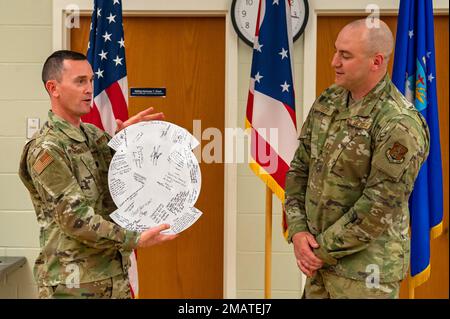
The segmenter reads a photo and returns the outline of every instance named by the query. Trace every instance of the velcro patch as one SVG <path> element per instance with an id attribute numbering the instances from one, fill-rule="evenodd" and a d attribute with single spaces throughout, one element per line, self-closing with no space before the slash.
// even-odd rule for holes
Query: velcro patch
<path id="1" fill-rule="evenodd" d="M 45 150 L 41 156 L 39 156 L 39 157 L 33 166 L 33 168 L 36 172 L 39 175 L 43 172 L 45 168 L 53 162 L 54 158 Z"/>
<path id="2" fill-rule="evenodd" d="M 108 142 L 108 138 L 104 135 L 102 135 L 96 142 L 97 145 L 107 144 Z"/>
<path id="3" fill-rule="evenodd" d="M 355 127 L 364 129 L 368 129 L 371 127 L 372 123 L 372 118 L 356 117 L 352 118 L 349 118 L 347 121 L 348 125 L 354 126 Z"/>
<path id="4" fill-rule="evenodd" d="M 405 156 L 409 149 L 398 142 L 395 142 L 392 146 L 391 148 L 386 151 L 386 155 L 388 159 L 391 163 L 401 164 L 405 160 Z"/>
<path id="5" fill-rule="evenodd" d="M 385 136 L 383 141 L 379 141 L 380 148 L 375 150 L 372 161 L 373 164 L 376 168 L 397 181 L 399 181 L 401 177 L 409 165 L 414 155 L 418 153 L 419 147 L 416 141 L 410 133 L 405 130 L 403 125 L 397 124 L 390 132 L 388 137 Z"/>

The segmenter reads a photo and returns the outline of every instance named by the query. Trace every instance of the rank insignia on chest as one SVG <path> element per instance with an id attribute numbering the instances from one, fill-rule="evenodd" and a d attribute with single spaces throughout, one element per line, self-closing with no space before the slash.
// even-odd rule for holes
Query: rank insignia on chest
<path id="1" fill-rule="evenodd" d="M 108 138 L 104 135 L 102 135 L 96 142 L 97 145 L 100 145 L 108 143 Z"/>
<path id="2" fill-rule="evenodd" d="M 364 129 L 368 129 L 371 127 L 372 123 L 372 118 L 357 117 L 355 118 L 349 118 L 347 121 L 348 125 L 355 127 Z"/>
<path id="3" fill-rule="evenodd" d="M 77 154 L 77 155 L 86 153 L 88 150 L 88 149 L 84 143 L 79 143 L 81 144 L 75 144 L 71 145 L 68 147 L 68 151 L 72 154 Z"/>
<path id="4" fill-rule="evenodd" d="M 405 154 L 408 152 L 408 148 L 397 142 L 395 142 L 391 148 L 386 151 L 386 155 L 390 162 L 399 164 L 403 162 L 405 158 Z"/>

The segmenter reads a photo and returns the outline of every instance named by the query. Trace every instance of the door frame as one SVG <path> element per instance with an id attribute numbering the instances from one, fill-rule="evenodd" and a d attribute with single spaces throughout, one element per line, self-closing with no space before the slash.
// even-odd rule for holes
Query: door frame
<path id="1" fill-rule="evenodd" d="M 306 119 L 309 111 L 316 98 L 316 61 L 317 39 L 317 16 L 344 15 L 348 16 L 353 15 L 368 15 L 370 11 L 366 11 L 366 5 L 371 4 L 376 4 L 380 9 L 380 14 L 385 15 L 397 15 L 399 7 L 400 0 L 381 0 L 361 1 L 357 2 L 353 0 L 342 0 L 338 1 L 332 0 L 309 0 L 309 19 L 304 34 L 304 68 L 302 84 L 303 96 L 303 103 L 301 119 Z M 449 5 L 448 0 L 433 0 L 434 14 L 449 14 Z M 305 74 L 309 77 L 305 80 Z"/>
<path id="2" fill-rule="evenodd" d="M 153 17 L 225 17 L 225 102 L 225 128 L 238 128 L 238 38 L 232 27 L 231 16 L 231 0 L 192 0 L 188 1 L 182 0 L 151 0 L 134 0 L 125 2 L 122 8 L 124 17 L 134 16 Z M 236 298 L 236 265 L 237 207 L 237 163 L 227 163 L 224 167 L 224 240 L 223 263 L 223 298 Z M 52 27 L 53 37 L 53 50 L 70 49 L 70 29 L 65 26 L 66 19 L 75 5 L 79 11 L 81 16 L 91 16 L 93 0 L 53 0 L 53 23 Z M 231 141 L 227 141 L 227 135 L 223 132 L 225 146 Z"/>

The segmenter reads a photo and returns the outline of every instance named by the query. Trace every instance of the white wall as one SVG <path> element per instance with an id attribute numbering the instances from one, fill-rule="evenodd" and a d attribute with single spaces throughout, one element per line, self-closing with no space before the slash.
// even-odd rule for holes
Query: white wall
<path id="1" fill-rule="evenodd" d="M 26 265 L 0 283 L 0 298 L 33 298 L 37 295 L 32 272 L 33 263 L 38 254 L 39 243 L 38 239 L 39 231 L 34 212 L 27 190 L 22 184 L 17 174 L 19 161 L 22 148 L 25 142 L 26 117 L 37 117 L 41 119 L 41 123 L 45 119 L 49 105 L 40 80 L 40 73 L 43 61 L 51 53 L 52 43 L 52 19 L 51 12 L 52 4 L 51 0 L 22 0 L 18 1 L 0 0 L 0 108 L 3 114 L 0 118 L 0 148 L 2 152 L 0 166 L 0 256 L 24 256 L 28 259 Z"/>

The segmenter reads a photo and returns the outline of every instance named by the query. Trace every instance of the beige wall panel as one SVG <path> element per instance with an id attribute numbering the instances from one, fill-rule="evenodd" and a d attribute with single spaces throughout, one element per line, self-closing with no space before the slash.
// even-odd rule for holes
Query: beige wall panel
<path id="1" fill-rule="evenodd" d="M 265 219 L 263 214 L 239 214 L 237 224 L 237 235 L 239 239 L 237 243 L 237 248 L 239 252 L 264 252 L 265 242 Z M 292 245 L 287 243 L 282 234 L 281 219 L 281 215 L 274 213 L 272 223 L 272 252 L 284 252 L 293 254 Z"/>
<path id="2" fill-rule="evenodd" d="M 238 122 L 236 126 L 241 128 L 244 129 L 245 129 L 246 114 L 247 98 L 247 96 L 245 99 L 241 100 L 239 100 L 238 105 L 239 109 L 238 112 Z M 247 93 L 248 91 L 249 80 L 246 82 L 244 80 L 241 82 L 246 83 L 246 84 L 247 88 Z M 248 66 L 248 72 L 250 72 L 250 66 Z"/>
<path id="3" fill-rule="evenodd" d="M 0 100 L 39 100 L 47 98 L 47 94 L 44 90 L 41 78 L 42 63 L 30 64 L 6 64 L 0 63 L 0 74 L 3 74 L 0 78 L 0 86 L 3 90 L 0 90 Z"/>
<path id="4" fill-rule="evenodd" d="M 245 101 L 247 100 L 249 87 L 250 79 L 251 63 L 240 63 L 239 66 L 238 74 L 239 78 L 238 83 L 239 83 L 238 88 L 238 100 L 241 101 Z M 241 110 L 238 110 L 238 112 L 243 112 L 245 115 L 245 108 Z M 238 125 L 244 125 L 242 124 L 238 123 Z"/>
<path id="5" fill-rule="evenodd" d="M 248 252 L 244 253 L 238 252 L 237 257 L 237 290 L 253 290 L 264 289 L 264 253 L 260 252 Z M 295 291 L 299 290 L 300 284 L 300 273 L 295 265 L 295 260 L 292 254 L 286 253 L 272 253 L 272 290 L 291 290 Z"/>
<path id="6" fill-rule="evenodd" d="M 52 0 L 21 0 L 17 1 L 5 0 L 0 0 L 0 25 L 50 25 L 52 22 Z"/>
<path id="7" fill-rule="evenodd" d="M 0 175 L 0 190 L 2 190 L 0 193 L 0 211 L 8 210 L 21 211 L 34 211 L 30 196 L 27 190 L 21 181 L 17 174 L 8 174 L 6 175 Z M 6 246 L 2 241 L 0 241 L 1 245 Z"/>
<path id="8" fill-rule="evenodd" d="M 237 170 L 238 177 L 249 177 L 254 176 L 254 174 L 250 169 L 248 163 L 242 163 L 237 165 Z"/>
<path id="9" fill-rule="evenodd" d="M 295 257 L 293 253 L 280 253 L 274 252 L 272 255 L 272 290 L 290 290 L 295 291 L 299 290 L 301 280 L 300 275 L 300 271 L 297 267 Z"/>
<path id="10" fill-rule="evenodd" d="M 23 147 L 25 143 L 25 136 L 21 138 L 10 138 L 0 137 L 0 148 L 2 151 L 4 160 L 0 161 L 0 173 L 18 173 L 19 163 Z M 23 129 L 25 132 L 25 125 L 23 125 Z"/>
<path id="11" fill-rule="evenodd" d="M 7 247 L 39 247 L 39 227 L 36 221 L 35 212 L 0 212 L 0 243 Z"/>
<path id="12" fill-rule="evenodd" d="M 265 197 L 265 185 L 255 175 L 250 177 L 238 177 L 238 185 L 237 190 L 238 194 L 237 201 L 238 201 L 237 208 L 238 213 L 264 213 L 265 205 L 264 199 Z"/>
<path id="13" fill-rule="evenodd" d="M 0 62 L 18 62 L 31 63 L 29 62 L 43 63 L 47 57 L 51 54 L 51 46 L 52 42 L 51 31 L 51 26 L 4 26 L 0 25 L 0 38 L 2 42 L 2 50 L 0 50 Z"/>
<path id="14" fill-rule="evenodd" d="M 5 113 L 0 119 L 0 136 L 5 137 L 5 136 L 12 137 L 20 137 L 24 142 L 26 135 L 26 124 L 27 118 L 40 118 L 40 125 L 42 126 L 47 119 L 47 114 L 50 107 L 50 102 L 46 97 L 44 100 L 38 101 L 20 101 L 0 100 L 0 109 Z M 44 90 L 43 84 L 41 87 Z"/>
<path id="15" fill-rule="evenodd" d="M 259 252 L 244 252 L 246 253 L 237 252 L 237 290 L 251 290 L 264 289 L 264 254 Z"/>

